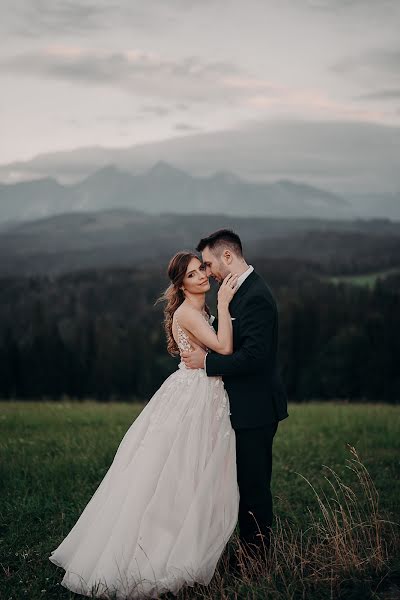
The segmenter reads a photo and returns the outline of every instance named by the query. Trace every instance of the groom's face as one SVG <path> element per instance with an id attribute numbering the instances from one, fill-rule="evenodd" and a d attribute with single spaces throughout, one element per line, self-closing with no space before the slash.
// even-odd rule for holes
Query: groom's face
<path id="1" fill-rule="evenodd" d="M 230 271 L 228 267 L 223 263 L 222 258 L 219 258 L 207 247 L 202 250 L 202 256 L 203 262 L 206 268 L 206 273 L 208 277 L 210 276 L 214 278 L 220 285 L 224 279 Z"/>

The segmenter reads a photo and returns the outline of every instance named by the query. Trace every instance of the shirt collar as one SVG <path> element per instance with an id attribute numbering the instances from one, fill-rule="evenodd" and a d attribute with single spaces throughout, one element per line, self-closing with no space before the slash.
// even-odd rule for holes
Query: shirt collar
<path id="1" fill-rule="evenodd" d="M 251 273 L 254 269 L 252 265 L 249 265 L 248 269 L 238 277 L 238 279 L 236 289 L 237 290 L 244 281 Z"/>

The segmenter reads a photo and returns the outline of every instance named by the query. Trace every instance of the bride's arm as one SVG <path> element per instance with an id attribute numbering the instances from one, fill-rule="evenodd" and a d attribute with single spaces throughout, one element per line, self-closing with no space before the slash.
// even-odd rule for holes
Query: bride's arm
<path id="1" fill-rule="evenodd" d="M 210 349 L 220 354 L 227 355 L 233 353 L 233 339 L 232 322 L 229 310 L 229 304 L 234 295 L 237 281 L 237 275 L 226 277 L 220 287 L 218 294 L 218 334 L 214 331 L 197 310 L 185 306 L 180 309 L 179 321 L 191 335 L 201 342 Z"/>

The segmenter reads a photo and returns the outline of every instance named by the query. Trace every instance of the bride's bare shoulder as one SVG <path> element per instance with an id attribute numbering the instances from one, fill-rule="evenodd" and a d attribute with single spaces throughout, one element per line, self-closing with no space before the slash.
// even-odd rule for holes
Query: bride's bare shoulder
<path id="1" fill-rule="evenodd" d="M 179 316 L 185 316 L 189 315 L 194 314 L 197 312 L 194 308 L 189 305 L 183 303 L 179 306 L 175 312 L 175 314 L 179 319 Z"/>
<path id="2" fill-rule="evenodd" d="M 184 324 L 186 322 L 193 322 L 193 320 L 197 320 L 200 315 L 199 311 L 198 311 L 190 306 L 183 304 L 182 303 L 174 313 L 175 318 Z"/>

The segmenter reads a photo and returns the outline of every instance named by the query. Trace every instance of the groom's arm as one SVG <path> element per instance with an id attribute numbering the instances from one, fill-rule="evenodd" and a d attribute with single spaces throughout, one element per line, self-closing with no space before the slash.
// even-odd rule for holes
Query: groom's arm
<path id="1" fill-rule="evenodd" d="M 269 354 L 272 337 L 272 330 L 275 318 L 275 313 L 274 308 L 266 298 L 261 296 L 256 296 L 249 300 L 241 317 L 240 330 L 242 342 L 240 348 L 231 355 L 223 355 L 213 352 L 207 354 L 205 360 L 205 369 L 208 376 L 223 375 L 237 375 L 254 373 L 266 367 L 266 361 Z"/>

